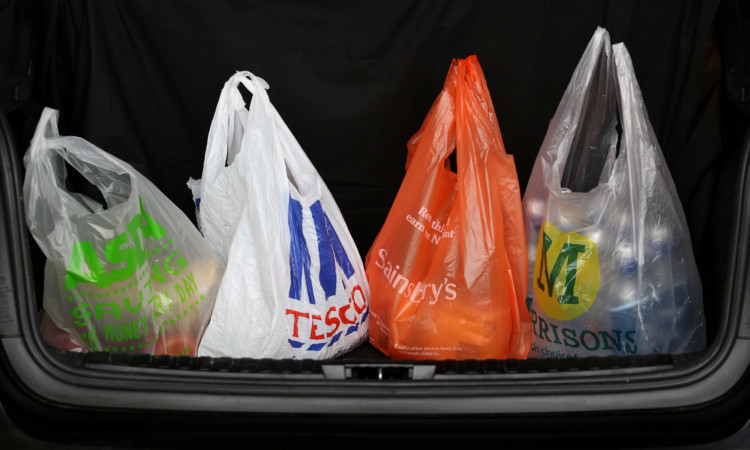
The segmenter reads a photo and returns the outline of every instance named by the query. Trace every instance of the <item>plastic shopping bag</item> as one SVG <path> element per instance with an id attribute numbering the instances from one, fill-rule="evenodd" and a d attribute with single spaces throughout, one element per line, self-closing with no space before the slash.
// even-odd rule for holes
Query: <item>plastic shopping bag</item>
<path id="1" fill-rule="evenodd" d="M 612 47 L 606 30 L 599 28 L 590 42 L 559 105 L 535 164 L 523 201 L 529 253 L 529 284 L 533 297 L 531 311 L 534 333 L 531 357 L 595 356 L 686 352 L 702 348 L 706 343 L 701 286 L 683 211 L 667 167 L 648 118 L 629 54 L 622 43 Z M 618 114 L 622 130 L 618 145 Z"/>
<path id="2" fill-rule="evenodd" d="M 484 76 L 476 57 L 472 56 L 464 60 L 453 61 L 442 90 L 418 133 L 410 140 L 406 174 L 389 214 L 367 257 L 367 271 L 372 291 L 371 344 L 394 359 L 460 359 L 525 358 L 531 346 L 531 321 L 525 304 L 526 286 L 526 258 L 519 186 L 513 158 L 506 153 Z M 449 157 L 456 150 L 457 173 L 450 170 Z"/>
<path id="3" fill-rule="evenodd" d="M 200 203 L 201 181 L 189 178 L 187 185 L 191 191 L 193 198 L 193 202 L 195 206 L 195 211 L 196 222 L 199 227 L 201 222 L 200 217 Z"/>
<path id="4" fill-rule="evenodd" d="M 63 349 L 158 354 L 195 355 L 202 334 L 209 320 L 224 267 L 211 248 L 188 218 L 150 182 L 131 166 L 78 137 L 58 136 L 56 109 L 45 108 L 25 159 L 24 197 L 29 229 L 47 258 L 44 277 L 44 310 L 41 325 L 46 341 Z M 66 163 L 79 172 L 101 192 L 107 205 L 66 189 Z"/>
<path id="5" fill-rule="evenodd" d="M 194 198 L 200 198 L 200 229 L 227 263 L 227 272 L 220 288 L 213 316 L 199 350 L 199 355 L 268 358 L 333 358 L 361 344 L 368 334 L 369 288 L 361 259 L 340 212 L 325 184 L 269 100 L 265 81 L 248 72 L 234 74 L 224 86 L 210 130 L 202 177 L 199 185 L 191 181 Z M 243 85 L 254 95 L 247 110 L 238 87 Z"/>

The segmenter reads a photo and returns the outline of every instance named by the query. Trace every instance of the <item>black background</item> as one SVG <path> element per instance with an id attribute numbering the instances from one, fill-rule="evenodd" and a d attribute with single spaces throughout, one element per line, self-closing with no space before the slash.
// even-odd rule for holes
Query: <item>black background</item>
<path id="1" fill-rule="evenodd" d="M 488 84 L 507 151 L 515 157 L 521 190 L 525 189 L 535 159 L 563 93 L 586 46 L 598 26 L 608 29 L 613 43 L 624 42 L 630 53 L 647 110 L 685 210 L 704 289 L 709 340 L 718 326 L 719 291 L 723 286 L 726 247 L 712 229 L 723 226 L 725 210 L 734 200 L 717 201 L 717 184 L 726 164 L 732 119 L 740 110 L 729 105 L 724 86 L 723 45 L 718 27 L 722 18 L 737 16 L 721 1 L 530 1 L 524 2 L 427 0 L 359 2 L 278 0 L 272 1 L 81 1 L 47 0 L 25 3 L 38 19 L 40 32 L 18 48 L 30 48 L 35 59 L 32 97 L 10 115 L 24 152 L 44 105 L 60 109 L 60 133 L 79 136 L 127 161 L 149 178 L 193 220 L 192 196 L 186 184 L 189 177 L 200 178 L 208 132 L 222 86 L 235 71 L 249 70 L 270 83 L 269 97 L 332 192 L 363 258 L 383 223 L 403 177 L 407 140 L 417 131 L 440 90 L 452 59 L 477 54 Z M 43 257 L 37 253 L 37 283 L 40 287 Z M 90 185 L 70 186 L 94 196 Z"/>
<path id="2" fill-rule="evenodd" d="M 192 218 L 191 195 L 185 184 L 189 176 L 200 178 L 208 131 L 222 85 L 237 70 L 248 70 L 268 81 L 270 98 L 328 185 L 342 211 L 362 255 L 366 253 L 385 218 L 403 176 L 407 139 L 417 131 L 440 89 L 452 59 L 476 54 L 487 78 L 507 150 L 515 156 L 521 189 L 525 188 L 537 152 L 574 69 L 597 26 L 608 28 L 613 43 L 624 42 L 631 54 L 649 114 L 688 215 L 695 245 L 700 246 L 706 223 L 706 202 L 715 181 L 712 174 L 724 146 L 720 99 L 722 71 L 719 44 L 713 26 L 719 1 L 662 1 L 656 2 L 564 1 L 493 2 L 489 1 L 397 1 L 353 2 L 280 0 L 271 2 L 251 1 L 140 1 L 44 2 L 46 29 L 34 111 L 26 119 L 23 141 L 29 141 L 40 107 L 51 106 L 61 110 L 61 133 L 81 136 L 130 163 L 147 176 Z"/>
<path id="3" fill-rule="evenodd" d="M 520 184 L 524 189 L 545 133 L 574 69 L 597 26 L 608 28 L 613 43 L 624 42 L 632 57 L 646 107 L 685 208 L 704 286 L 709 335 L 717 329 L 720 296 L 711 289 L 721 285 L 724 265 L 715 263 L 729 254 L 715 223 L 730 214 L 723 207 L 733 204 L 733 198 L 716 198 L 721 182 L 735 183 L 726 176 L 734 117 L 739 111 L 728 103 L 724 83 L 727 42 L 722 41 L 717 19 L 726 1 L 440 1 L 390 0 L 347 2 L 321 1 L 109 1 L 29 0 L 20 4 L 37 7 L 39 32 L 28 41 L 17 40 L 14 17 L 0 14 L 0 46 L 0 76 L 6 60 L 24 61 L 13 50 L 30 49 L 33 61 L 33 91 L 28 102 L 13 105 L 10 117 L 24 152 L 43 106 L 60 109 L 61 133 L 80 136 L 130 163 L 147 176 L 193 219 L 193 209 L 186 179 L 200 177 L 208 131 L 221 88 L 234 71 L 248 70 L 269 81 L 271 99 L 331 190 L 364 257 L 388 212 L 403 176 L 407 139 L 417 131 L 440 89 L 452 59 L 476 54 L 485 74 L 508 152 L 515 156 Z M 643 435 L 667 429 L 699 434 L 738 424 L 725 421 L 725 410 L 745 410 L 747 405 L 735 404 L 717 411 L 711 409 L 643 418 Z M 543 417 L 532 423 L 521 417 L 497 433 L 514 431 L 524 439 L 546 429 L 550 444 L 580 417 L 545 425 Z M 619 426 L 610 417 L 586 418 L 597 423 L 588 432 L 608 435 Z M 476 422 L 477 432 L 491 433 L 493 422 Z M 445 435 L 454 419 L 434 423 Z M 713 427 L 691 428 L 689 422 L 710 421 Z M 383 429 L 369 428 L 368 436 L 379 436 Z M 462 426 L 470 430 L 474 419 L 469 417 Z M 734 397 L 738 403 L 748 398 L 744 392 Z M 239 418 L 225 427 L 241 425 Z M 630 431 L 619 427 L 620 437 Z"/>

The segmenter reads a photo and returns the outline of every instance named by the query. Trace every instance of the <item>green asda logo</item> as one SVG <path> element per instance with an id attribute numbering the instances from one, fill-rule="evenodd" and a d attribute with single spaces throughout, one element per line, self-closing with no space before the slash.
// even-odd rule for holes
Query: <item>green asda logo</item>
<path id="1" fill-rule="evenodd" d="M 124 281 L 135 275 L 137 270 L 148 260 L 149 252 L 145 248 L 146 239 L 151 238 L 158 241 L 166 235 L 166 230 L 149 216 L 145 210 L 140 199 L 140 213 L 135 215 L 127 226 L 127 230 L 105 244 L 104 249 L 104 255 L 106 266 L 120 266 L 107 271 L 97 255 L 92 242 L 88 241 L 81 241 L 74 243 L 65 278 L 65 290 L 72 290 L 80 283 L 89 283 L 101 288 L 110 286 L 116 282 Z M 165 264 L 164 270 L 171 274 L 179 272 L 185 264 L 183 258 L 179 257 L 176 262 L 177 267 L 173 268 L 169 264 Z M 167 260 L 174 259 L 177 255 L 173 254 Z"/>
<path id="2" fill-rule="evenodd" d="M 596 244 L 591 240 L 575 232 L 566 233 L 556 228 L 549 221 L 544 221 L 540 234 L 534 274 L 534 288 L 538 304 L 549 317 L 562 321 L 574 319 L 587 311 L 595 301 L 600 285 L 600 277 L 598 251 Z"/>

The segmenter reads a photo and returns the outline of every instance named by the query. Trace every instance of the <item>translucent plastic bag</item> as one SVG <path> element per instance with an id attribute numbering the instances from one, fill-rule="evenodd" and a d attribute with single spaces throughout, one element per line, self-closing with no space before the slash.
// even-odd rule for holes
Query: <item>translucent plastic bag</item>
<path id="1" fill-rule="evenodd" d="M 131 166 L 78 137 L 59 136 L 56 110 L 45 108 L 25 159 L 24 198 L 29 229 L 47 258 L 44 277 L 44 312 L 42 319 L 42 330 L 47 341 L 64 349 L 158 354 L 195 355 L 202 334 L 209 320 L 224 268 L 214 252 L 188 218 L 150 182 Z M 67 171 L 65 162 L 79 172 L 102 193 L 107 207 L 82 194 L 70 192 L 66 187 Z"/>
<path id="2" fill-rule="evenodd" d="M 199 355 L 265 358 L 299 358 L 326 359 L 335 357 L 365 342 L 368 332 L 369 288 L 359 253 L 336 204 L 323 181 L 271 103 L 266 92 L 268 83 L 248 72 L 234 74 L 224 86 L 210 130 L 201 181 L 190 181 L 194 199 L 200 199 L 200 229 L 227 263 L 227 271 L 219 292 L 216 308 L 199 350 Z M 243 84 L 253 95 L 248 111 L 238 87 Z"/>
<path id="3" fill-rule="evenodd" d="M 683 211 L 669 172 L 647 116 L 630 57 L 623 43 L 611 47 L 607 31 L 599 27 L 588 46 L 558 107 L 536 161 L 523 201 L 529 253 L 529 284 L 533 297 L 531 311 L 534 333 L 531 357 L 596 356 L 687 352 L 705 347 L 705 328 L 702 310 L 702 290 Z M 622 130 L 618 145 L 618 114 Z"/>
<path id="4" fill-rule="evenodd" d="M 372 291 L 371 344 L 394 359 L 452 359 L 525 358 L 531 346 L 531 322 L 524 301 L 526 293 L 526 252 L 522 219 L 520 191 L 513 156 L 506 154 L 485 79 L 476 56 L 453 62 L 443 88 L 418 133 L 410 139 L 406 174 L 387 218 L 367 256 L 367 269 Z M 449 157 L 455 148 L 457 172 L 450 171 Z"/>

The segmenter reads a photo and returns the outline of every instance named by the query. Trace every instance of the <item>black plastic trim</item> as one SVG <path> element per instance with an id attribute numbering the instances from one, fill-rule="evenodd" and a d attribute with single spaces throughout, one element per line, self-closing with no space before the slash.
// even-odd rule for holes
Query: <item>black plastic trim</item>
<path id="1" fill-rule="evenodd" d="M 20 168 L 5 119 L 0 120 L 0 163 L 2 167 L 2 237 L 9 248 L 0 270 L 10 278 L 10 296 L 1 297 L 16 309 L 0 325 L 0 362 L 3 366 L 2 393 L 14 407 L 49 415 L 54 411 L 70 411 L 112 414 L 130 413 L 211 414 L 218 413 L 275 415 L 294 414 L 317 416 L 345 414 L 358 417 L 488 415 L 492 416 L 590 414 L 594 413 L 629 414 L 698 411 L 721 403 L 746 388 L 750 355 L 747 318 L 750 313 L 750 281 L 747 276 L 750 253 L 750 187 L 747 183 L 750 164 L 750 135 L 743 144 L 741 163 L 737 166 L 738 208 L 731 227 L 735 245 L 727 265 L 734 270 L 727 276 L 722 323 L 726 325 L 704 354 L 669 357 L 664 355 L 640 358 L 596 358 L 562 362 L 552 360 L 408 362 L 375 363 L 341 360 L 333 362 L 215 359 L 180 357 L 136 357 L 125 355 L 60 353 L 47 347 L 40 339 L 35 319 L 35 296 L 30 275 L 29 241 L 23 223 L 20 189 Z M 401 375 L 386 379 L 348 375 L 346 373 L 391 370 Z"/>
<path id="2" fill-rule="evenodd" d="M 23 224 L 18 222 L 23 220 L 23 210 L 18 208 L 20 195 L 17 189 L 20 184 L 17 169 L 19 165 L 15 160 L 16 154 L 8 120 L 0 108 L 0 170 L 2 174 L 0 181 L 0 211 L 4 211 L 0 218 L 0 337 L 10 337 L 19 335 L 18 317 L 16 304 L 16 300 L 22 293 L 17 291 L 15 287 L 24 285 L 22 275 L 25 265 L 19 265 L 13 257 L 23 253 L 19 247 L 23 244 L 23 240 L 16 239 Z"/>

